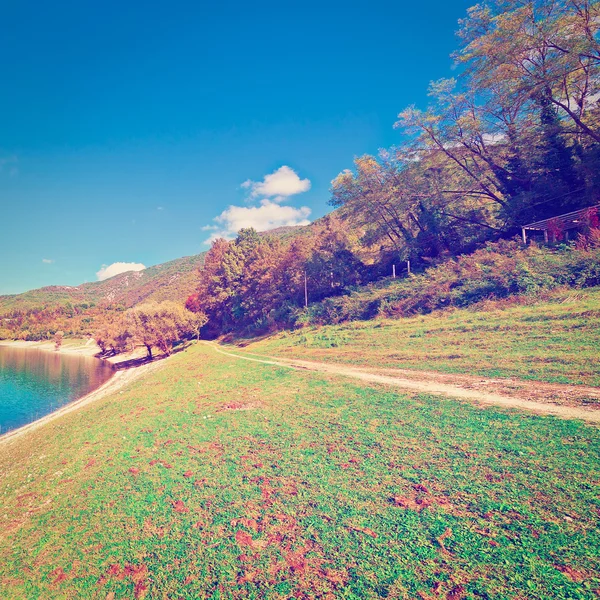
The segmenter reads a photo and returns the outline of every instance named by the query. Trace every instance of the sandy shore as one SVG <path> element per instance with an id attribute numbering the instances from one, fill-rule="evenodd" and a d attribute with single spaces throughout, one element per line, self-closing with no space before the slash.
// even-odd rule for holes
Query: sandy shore
<path id="1" fill-rule="evenodd" d="M 141 366 L 129 369 L 117 371 L 111 378 L 100 387 L 79 399 L 63 406 L 59 409 L 33 422 L 6 433 L 0 437 L 0 446 L 15 441 L 23 435 L 39 428 L 50 422 L 70 413 L 80 409 L 98 400 L 114 393 L 141 376 L 159 368 L 163 364 L 163 360 L 155 363 L 148 363 Z"/>
<path id="2" fill-rule="evenodd" d="M 65 340 L 59 350 L 55 350 L 55 346 L 53 341 L 40 341 L 0 340 L 0 346 L 4 346 L 13 348 L 34 349 L 61 354 L 94 357 L 100 354 L 100 349 L 92 338 L 89 339 Z M 100 358 L 115 365 L 144 357 L 146 353 L 145 348 L 137 348 L 132 352 L 106 357 Z"/>
<path id="3" fill-rule="evenodd" d="M 119 369 L 119 363 L 126 363 L 138 359 L 145 354 L 143 350 L 138 349 L 132 353 L 118 355 L 104 359 L 114 364 L 117 369 L 114 375 L 100 387 L 84 396 L 39 419 L 0 436 L 0 445 L 7 444 L 32 431 L 54 420 L 116 392 L 129 383 L 137 379 L 141 376 L 160 367 L 164 360 Z M 91 340 L 67 341 L 58 352 L 64 354 L 86 356 L 94 356 L 99 353 L 99 349 L 95 342 Z M 0 340 L 0 345 L 17 348 L 34 349 L 55 352 L 53 341 L 41 342 L 15 341 Z"/>
<path id="4" fill-rule="evenodd" d="M 95 341 L 91 338 L 87 339 L 65 340 L 58 352 L 62 354 L 77 355 L 94 356 L 100 352 L 100 350 Z M 46 341 L 32 341 L 10 340 L 0 340 L 0 346 L 4 346 L 16 348 L 37 349 L 48 351 L 56 352 L 54 342 L 50 340 Z"/>

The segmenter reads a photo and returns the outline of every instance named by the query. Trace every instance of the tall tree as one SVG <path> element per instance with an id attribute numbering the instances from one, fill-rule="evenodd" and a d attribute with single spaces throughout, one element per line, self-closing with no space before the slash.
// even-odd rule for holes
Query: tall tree
<path id="1" fill-rule="evenodd" d="M 469 9 L 468 16 L 459 23 L 462 47 L 456 55 L 457 60 L 466 67 L 473 84 L 480 89 L 490 89 L 501 82 L 522 98 L 539 103 L 540 107 L 551 106 L 555 108 L 560 119 L 566 121 L 569 127 L 568 131 L 578 137 L 600 142 L 598 95 L 598 87 L 600 80 L 600 3 L 592 0 L 515 0 L 509 3 L 502 0 L 494 0 L 486 4 L 480 4 Z"/>
<path id="2" fill-rule="evenodd" d="M 148 358 L 152 359 L 153 355 L 152 349 L 156 347 L 166 354 L 170 354 L 175 343 L 188 337 L 195 336 L 202 323 L 202 313 L 194 314 L 174 302 L 167 301 L 160 303 L 151 302 L 137 306 L 128 312 L 128 321 L 136 343 L 144 346 L 147 351 Z"/>

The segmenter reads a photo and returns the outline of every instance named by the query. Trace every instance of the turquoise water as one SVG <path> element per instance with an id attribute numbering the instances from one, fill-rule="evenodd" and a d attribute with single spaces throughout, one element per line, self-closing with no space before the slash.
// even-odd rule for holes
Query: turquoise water
<path id="1" fill-rule="evenodd" d="M 35 349 L 14 348 L 0 345 L 0 434 L 29 423 L 94 390 L 110 378 L 114 372 L 110 364 L 100 360 L 84 356 L 73 356 Z"/>

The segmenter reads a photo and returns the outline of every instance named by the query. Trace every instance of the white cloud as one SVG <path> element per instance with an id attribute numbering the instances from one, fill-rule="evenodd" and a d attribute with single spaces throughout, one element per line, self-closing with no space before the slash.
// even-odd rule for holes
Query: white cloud
<path id="1" fill-rule="evenodd" d="M 102 267 L 96 274 L 99 281 L 102 281 L 119 274 L 130 271 L 141 271 L 145 269 L 145 265 L 138 263 L 133 263 L 117 262 L 110 265 L 102 265 Z"/>
<path id="2" fill-rule="evenodd" d="M 258 231 L 265 231 L 279 227 L 288 226 L 308 225 L 310 221 L 308 220 L 311 210 L 307 207 L 296 208 L 289 206 L 282 206 L 268 199 L 263 199 L 259 206 L 248 207 L 230 206 L 214 219 L 220 226 L 205 243 L 209 244 L 214 240 L 221 237 L 226 238 L 233 238 L 240 229 L 251 227 Z"/>
<path id="3" fill-rule="evenodd" d="M 280 204 L 291 196 L 308 191 L 312 185 L 308 179 L 301 179 L 293 169 L 284 165 L 258 182 L 250 180 L 245 181 L 241 186 L 249 191 L 248 201 L 254 206 L 237 206 L 231 205 L 218 216 L 213 219 L 214 224 L 205 225 L 202 230 L 212 232 L 210 236 L 204 243 L 209 244 L 217 238 L 232 239 L 241 228 L 252 228 L 260 232 L 284 226 L 309 225 L 308 217 L 311 212 L 310 208 L 304 206 L 297 208 Z"/>
<path id="4" fill-rule="evenodd" d="M 55 263 L 55 260 L 53 259 L 42 258 L 42 263 L 47 264 L 51 264 Z"/>
<path id="5" fill-rule="evenodd" d="M 291 196 L 308 191 L 311 187 L 311 183 L 309 179 L 301 179 L 293 169 L 284 165 L 272 173 L 265 176 L 263 180 L 258 182 L 250 180 L 245 181 L 242 185 L 243 188 L 250 189 L 250 198 L 264 197 L 273 198 L 275 202 L 280 202 Z"/>

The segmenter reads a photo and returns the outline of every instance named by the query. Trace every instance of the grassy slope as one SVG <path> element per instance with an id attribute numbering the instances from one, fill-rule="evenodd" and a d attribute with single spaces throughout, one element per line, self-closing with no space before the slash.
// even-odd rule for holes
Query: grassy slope
<path id="1" fill-rule="evenodd" d="M 279 598 L 324 596 L 350 598 L 592 598 L 600 583 L 600 535 L 596 526 L 600 504 L 594 489 L 600 479 L 600 430 L 581 423 L 473 407 L 468 404 L 426 396 L 405 396 L 383 387 L 359 385 L 333 377 L 293 371 L 226 358 L 201 344 L 171 358 L 160 370 L 125 391 L 50 424 L 9 447 L 0 447 L 0 597 L 5 598 L 161 598 Z"/>
<path id="2" fill-rule="evenodd" d="M 247 346 L 249 351 L 291 357 L 330 360 L 367 366 L 424 369 L 498 377 L 510 376 L 541 381 L 600 385 L 600 370 L 598 360 L 600 353 L 600 288 L 590 288 L 585 290 L 554 292 L 549 300 L 529 305 L 509 305 L 501 309 L 498 304 L 486 310 L 464 309 L 394 320 L 384 319 L 348 323 L 281 333 Z"/>

